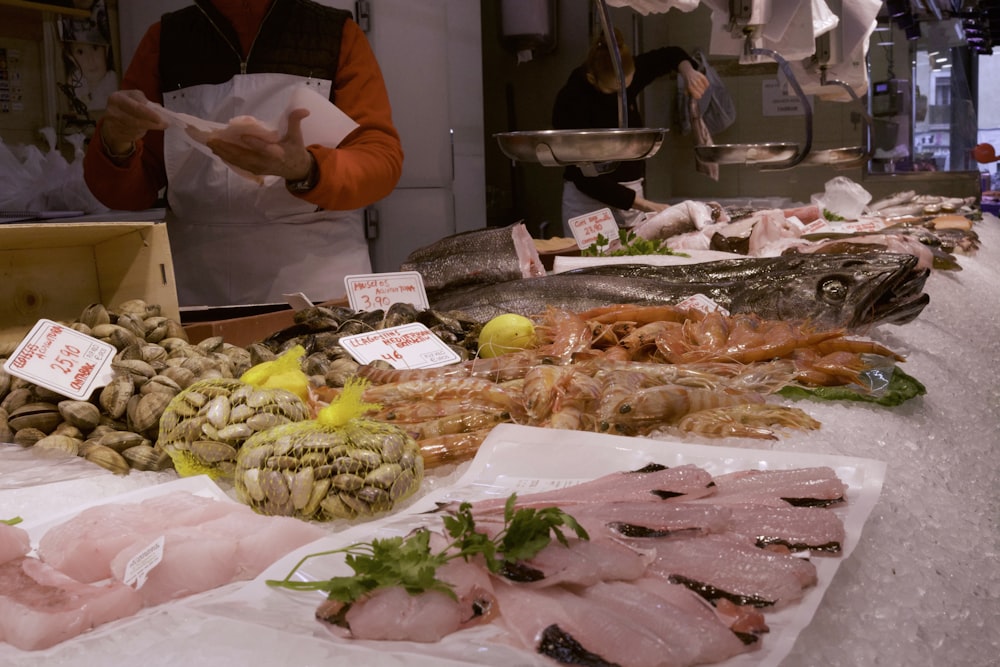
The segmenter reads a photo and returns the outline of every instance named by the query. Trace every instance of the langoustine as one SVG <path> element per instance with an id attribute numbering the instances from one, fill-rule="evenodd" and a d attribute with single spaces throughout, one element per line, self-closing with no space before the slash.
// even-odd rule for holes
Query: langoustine
<path id="1" fill-rule="evenodd" d="M 834 328 L 822 328 L 803 321 L 766 320 L 751 314 L 731 315 L 670 306 L 613 305 L 577 314 L 550 308 L 535 318 L 540 346 L 490 359 L 473 359 L 443 368 L 409 370 L 362 366 L 357 373 L 371 383 L 364 400 L 382 405 L 373 417 L 403 426 L 414 435 L 428 459 L 428 467 L 469 459 L 492 426 L 503 421 L 543 427 L 637 435 L 678 433 L 710 438 L 734 437 L 775 439 L 777 429 L 817 429 L 821 424 L 801 409 L 770 400 L 771 395 L 788 386 L 809 387 L 851 385 L 865 392 L 866 374 L 904 359 L 882 343 Z M 320 401 L 334 398 L 336 389 L 318 392 Z"/>

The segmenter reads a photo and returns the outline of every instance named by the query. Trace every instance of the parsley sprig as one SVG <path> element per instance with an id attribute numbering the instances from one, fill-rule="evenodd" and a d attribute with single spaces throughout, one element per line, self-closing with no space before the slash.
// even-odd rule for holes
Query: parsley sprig
<path id="1" fill-rule="evenodd" d="M 512 494 L 505 503 L 503 528 L 492 537 L 476 530 L 471 503 L 461 503 L 458 509 L 443 518 L 445 531 L 452 540 L 443 550 L 433 553 L 430 547 L 431 532 L 423 527 L 405 537 L 379 538 L 338 549 L 310 554 L 301 559 L 283 580 L 267 580 L 267 585 L 295 590 L 325 591 L 329 599 L 351 604 L 376 589 L 398 586 L 413 594 L 429 591 L 437 591 L 456 597 L 451 585 L 437 578 L 437 568 L 456 558 L 470 559 L 480 555 L 490 572 L 496 573 L 506 565 L 531 558 L 551 543 L 553 537 L 566 547 L 569 543 L 564 530 L 568 530 L 581 539 L 590 539 L 585 530 L 572 516 L 557 508 L 515 508 L 516 494 Z M 292 578 L 309 558 L 345 553 L 345 563 L 354 571 L 354 575 L 334 577 L 323 581 L 293 581 Z"/>
<path id="2" fill-rule="evenodd" d="M 594 243 L 581 251 L 581 256 L 629 256 L 659 254 L 689 256 L 684 253 L 676 252 L 666 245 L 664 239 L 647 239 L 640 237 L 633 231 L 626 229 L 619 229 L 619 246 L 611 250 L 611 240 L 601 234 L 597 235 Z"/>
<path id="3" fill-rule="evenodd" d="M 13 518 L 4 520 L 0 520 L 0 522 L 9 525 L 15 525 L 22 522 L 22 518 L 18 516 Z"/>

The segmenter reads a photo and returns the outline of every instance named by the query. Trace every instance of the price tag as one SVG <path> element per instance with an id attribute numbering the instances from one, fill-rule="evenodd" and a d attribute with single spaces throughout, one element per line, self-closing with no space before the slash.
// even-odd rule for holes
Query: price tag
<path id="1" fill-rule="evenodd" d="M 400 369 L 425 368 L 442 366 L 460 361 L 460 356 L 425 326 L 419 323 L 412 323 L 366 333 L 346 336 L 339 339 L 339 343 L 359 364 L 365 364 L 380 360 L 388 362 L 393 368 Z"/>
<path id="2" fill-rule="evenodd" d="M 408 303 L 422 309 L 428 308 L 428 302 L 421 275 L 417 272 L 416 271 L 345 276 L 345 285 L 350 307 L 356 311 L 369 311 L 388 308 L 395 303 Z"/>
<path id="3" fill-rule="evenodd" d="M 51 320 L 41 319 L 36 324 L 4 364 L 4 369 L 10 374 L 74 399 L 87 400 L 95 388 L 108 384 L 113 377 L 111 366 L 116 350 L 114 346 Z"/>
<path id="4" fill-rule="evenodd" d="M 581 249 L 587 248 L 597 240 L 597 235 L 602 235 L 610 241 L 616 241 L 620 238 L 618 226 L 610 209 L 604 208 L 591 213 L 569 219 L 568 224 L 575 240 Z"/>
<path id="5" fill-rule="evenodd" d="M 165 541 L 165 537 L 161 535 L 153 542 L 129 560 L 126 565 L 122 582 L 128 586 L 132 586 L 136 589 L 141 588 L 145 583 L 149 572 L 162 561 Z"/>
<path id="6" fill-rule="evenodd" d="M 803 236 L 822 234 L 836 234 L 853 235 L 877 232 L 888 226 L 888 221 L 873 218 L 859 221 L 833 221 L 817 220 L 805 226 Z"/>
<path id="7" fill-rule="evenodd" d="M 714 311 L 718 311 L 727 316 L 730 314 L 728 310 L 720 306 L 713 300 L 707 296 L 702 294 L 693 294 L 675 305 L 680 308 L 686 308 L 696 310 L 706 314 Z"/>
<path id="8" fill-rule="evenodd" d="M 803 234 L 820 234 L 832 231 L 830 226 L 826 220 L 821 218 L 807 224 L 803 229 Z"/>

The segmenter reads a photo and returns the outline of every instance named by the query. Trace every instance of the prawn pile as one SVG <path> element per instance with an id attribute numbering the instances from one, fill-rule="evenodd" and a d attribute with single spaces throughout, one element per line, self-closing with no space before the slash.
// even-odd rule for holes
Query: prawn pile
<path id="1" fill-rule="evenodd" d="M 428 468 L 471 459 L 494 426 L 506 422 L 542 427 L 640 436 L 663 435 L 776 439 L 778 429 L 818 429 L 821 424 L 802 410 L 770 398 L 784 387 L 825 387 L 849 385 L 861 392 L 866 391 L 865 372 L 903 361 L 903 357 L 876 341 L 837 329 L 812 327 L 808 322 L 763 319 L 753 314 L 726 314 L 673 306 L 612 305 L 580 313 L 552 308 L 535 318 L 538 346 L 490 359 L 476 358 L 445 367 L 406 370 L 371 364 L 358 367 L 356 374 L 368 382 L 363 399 L 381 407 L 369 417 L 398 425 L 417 440 Z M 319 403 L 332 401 L 340 389 L 322 386 L 316 394 Z"/>

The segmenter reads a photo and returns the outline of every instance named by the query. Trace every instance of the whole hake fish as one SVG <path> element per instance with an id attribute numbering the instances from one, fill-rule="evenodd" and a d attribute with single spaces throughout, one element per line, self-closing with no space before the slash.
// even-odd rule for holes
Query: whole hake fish
<path id="1" fill-rule="evenodd" d="M 917 258 L 907 254 L 881 253 L 877 254 L 809 255 L 733 259 L 674 266 L 654 266 L 642 264 L 611 264 L 529 279 L 509 281 L 460 290 L 432 299 L 431 307 L 440 311 L 460 311 L 472 319 L 484 322 L 497 315 L 510 312 L 528 316 L 540 313 L 550 306 L 575 311 L 619 303 L 652 304 L 675 304 L 695 294 L 703 294 L 731 313 L 755 313 L 766 319 L 809 320 L 819 325 L 857 330 L 883 323 L 902 324 L 915 319 L 930 300 L 923 288 L 930 271 L 916 269 Z"/>

